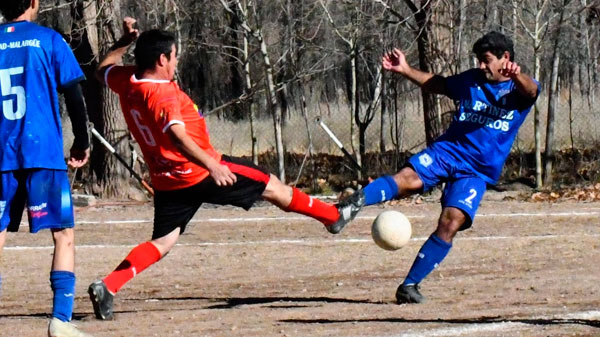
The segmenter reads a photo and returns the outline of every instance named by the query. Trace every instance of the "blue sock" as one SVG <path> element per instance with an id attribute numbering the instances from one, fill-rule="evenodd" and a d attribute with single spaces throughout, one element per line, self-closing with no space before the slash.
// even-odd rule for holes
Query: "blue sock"
<path id="1" fill-rule="evenodd" d="M 444 241 L 434 234 L 432 234 L 426 242 L 422 246 L 403 284 L 407 285 L 420 283 L 429 273 L 439 265 L 446 256 L 453 245 Z"/>
<path id="2" fill-rule="evenodd" d="M 71 320 L 73 310 L 76 278 L 74 272 L 64 271 L 56 271 L 52 270 L 50 274 L 50 280 L 52 289 L 54 294 L 53 303 L 53 310 L 52 317 L 58 318 L 62 321 L 67 322 Z"/>
<path id="3" fill-rule="evenodd" d="M 398 187 L 392 176 L 383 176 L 378 178 L 366 186 L 363 190 L 365 197 L 365 205 L 371 205 L 383 202 L 392 199 L 398 195 Z"/>

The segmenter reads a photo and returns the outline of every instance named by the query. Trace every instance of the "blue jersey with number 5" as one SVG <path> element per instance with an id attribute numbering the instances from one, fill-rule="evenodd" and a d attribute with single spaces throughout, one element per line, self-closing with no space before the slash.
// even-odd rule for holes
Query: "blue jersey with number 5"
<path id="1" fill-rule="evenodd" d="M 57 90 L 71 85 L 83 79 L 84 75 L 71 50 L 60 34 L 51 29 L 26 21 L 0 24 L 0 171 L 7 171 L 32 168 L 41 168 L 66 170 L 63 149 L 62 130 L 60 120 L 59 103 Z"/>

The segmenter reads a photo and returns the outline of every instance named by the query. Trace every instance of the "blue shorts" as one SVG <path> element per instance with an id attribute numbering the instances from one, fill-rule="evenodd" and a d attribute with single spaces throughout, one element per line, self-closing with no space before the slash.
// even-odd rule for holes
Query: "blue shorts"
<path id="1" fill-rule="evenodd" d="M 477 209 L 486 190 L 487 183 L 483 179 L 473 172 L 471 168 L 455 158 L 443 150 L 432 146 L 413 156 L 408 161 L 420 178 L 424 185 L 423 190 L 427 191 L 441 183 L 446 183 L 441 199 L 442 207 L 452 207 L 457 208 L 463 211 L 468 218 L 461 228 L 463 230 L 470 227 L 474 219 Z"/>
<path id="2" fill-rule="evenodd" d="M 74 227 L 73 208 L 67 171 L 46 169 L 28 169 L 22 170 L 0 172 L 0 231 L 7 229 L 11 231 L 18 231 L 23 212 L 26 205 L 31 234 L 43 229 L 51 229 L 70 228 Z"/>

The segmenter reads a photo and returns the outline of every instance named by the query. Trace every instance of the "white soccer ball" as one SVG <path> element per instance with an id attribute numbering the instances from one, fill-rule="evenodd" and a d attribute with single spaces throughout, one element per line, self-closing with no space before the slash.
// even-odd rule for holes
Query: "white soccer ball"
<path id="1" fill-rule="evenodd" d="M 397 211 L 390 210 L 380 213 L 373 222 L 371 232 L 374 242 L 380 247 L 386 250 L 396 250 L 406 245 L 410 239 L 412 232 L 412 227 L 410 222 L 406 216 L 402 213 Z"/>

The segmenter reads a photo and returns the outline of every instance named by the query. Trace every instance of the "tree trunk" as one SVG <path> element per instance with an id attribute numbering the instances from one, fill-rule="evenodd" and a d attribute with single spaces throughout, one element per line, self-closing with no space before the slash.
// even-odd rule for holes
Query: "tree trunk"
<path id="1" fill-rule="evenodd" d="M 244 31 L 243 38 L 243 55 L 242 55 L 244 64 L 245 84 L 245 94 L 248 96 L 252 94 L 253 89 L 249 56 L 249 33 L 246 31 Z M 255 165 L 258 165 L 258 145 L 256 132 L 255 127 L 255 104 L 253 98 L 249 98 L 247 105 L 249 115 L 250 127 L 251 150 L 252 156 L 252 160 Z M 243 8 L 246 9 L 246 2 L 247 1 L 243 0 L 242 3 Z"/>
<path id="2" fill-rule="evenodd" d="M 268 104 L 272 114 L 274 128 L 275 144 L 278 162 L 278 171 L 280 180 L 285 183 L 286 178 L 283 143 L 282 136 L 282 115 L 281 106 L 278 104 L 275 84 L 273 76 L 273 71 L 268 52 L 266 42 L 264 41 L 260 28 L 257 31 L 257 37 L 260 44 L 260 50 L 263 58 L 265 69 L 268 93 Z"/>
<path id="3" fill-rule="evenodd" d="M 540 189 L 543 185 L 542 174 L 541 139 L 540 111 L 537 100 L 534 106 L 534 126 L 535 148 L 536 177 L 536 188 Z M 540 14 L 536 15 L 534 36 L 533 40 L 534 44 L 534 78 L 539 80 L 541 72 L 540 57 L 541 40 L 540 35 Z M 543 9 L 538 8 L 539 12 Z M 537 3 L 539 6 L 539 1 Z"/>
<path id="4" fill-rule="evenodd" d="M 385 72 L 381 72 L 381 94 L 380 98 L 381 102 L 380 125 L 380 137 L 379 148 L 381 153 L 385 153 L 387 149 L 386 143 L 386 132 L 388 128 L 387 125 L 388 123 L 387 118 L 388 116 L 387 111 L 386 90 L 386 83 Z"/>
<path id="5" fill-rule="evenodd" d="M 351 146 L 355 155 L 357 163 L 363 168 L 362 162 L 361 147 L 364 152 L 364 144 L 361 143 L 360 137 L 360 128 L 357 117 L 360 115 L 360 101 L 357 92 L 357 67 L 356 60 L 357 56 L 356 51 L 355 40 L 352 38 L 350 47 L 351 49 L 350 56 L 351 78 L 351 90 L 350 94 L 351 112 Z M 358 174 L 358 180 L 362 179 L 362 175 L 360 171 Z M 358 135 L 357 130 L 356 126 L 358 126 Z"/>
<path id="6" fill-rule="evenodd" d="M 419 11 L 415 15 L 418 26 L 418 34 L 417 39 L 419 59 L 419 70 L 426 72 L 433 72 L 433 67 L 432 62 L 430 57 L 431 53 L 430 46 L 430 35 L 432 30 L 431 23 L 428 16 L 430 12 L 430 2 L 426 1 L 422 1 L 423 5 Z M 432 144 L 435 139 L 440 135 L 440 125 L 438 125 L 438 115 L 435 95 L 422 90 L 421 92 L 423 106 L 425 131 L 427 145 Z"/>
<path id="7" fill-rule="evenodd" d="M 464 27 L 466 19 L 467 4 L 467 0 L 459 0 L 459 21 L 457 29 L 456 40 L 456 49 L 457 65 L 454 73 L 459 73 L 463 71 L 463 53 L 467 48 L 464 47 L 465 43 L 464 32 Z"/>
<path id="8" fill-rule="evenodd" d="M 102 134 L 107 141 L 112 144 L 118 153 L 125 158 L 131 158 L 131 150 L 129 133 L 120 108 L 118 97 L 107 87 L 98 86 L 92 75 L 87 82 L 95 82 L 87 85 L 85 89 L 86 93 L 99 100 L 92 104 L 88 101 L 88 113 L 91 121 L 98 132 Z M 120 0 L 92 0 L 84 4 L 83 10 L 87 25 L 86 30 L 91 49 L 97 56 L 105 55 L 121 33 L 121 16 L 119 12 Z M 133 197 L 134 193 L 130 188 L 130 174 L 119 161 L 98 142 L 94 139 L 90 165 L 96 179 L 92 190 L 103 198 L 118 197 Z"/>
<path id="9" fill-rule="evenodd" d="M 548 187 L 552 187 L 553 182 L 552 173 L 552 167 L 554 159 L 554 128 L 555 112 L 557 104 L 558 90 L 558 77 L 560 57 L 560 51 L 559 49 L 563 22 L 566 4 L 568 0 L 564 0 L 561 9 L 559 22 L 554 43 L 551 77 L 551 83 L 548 94 L 548 105 L 547 126 L 546 137 L 545 160 L 546 161 L 545 166 L 544 184 Z"/>

